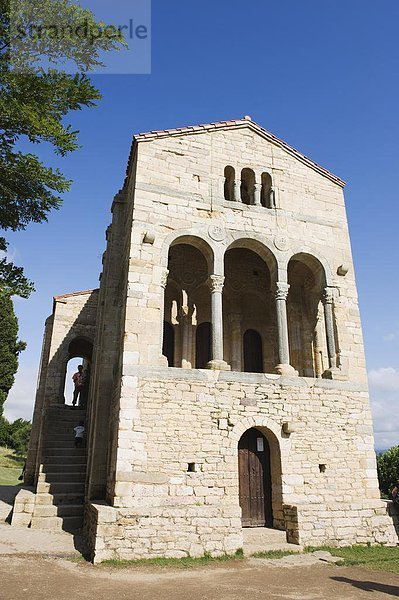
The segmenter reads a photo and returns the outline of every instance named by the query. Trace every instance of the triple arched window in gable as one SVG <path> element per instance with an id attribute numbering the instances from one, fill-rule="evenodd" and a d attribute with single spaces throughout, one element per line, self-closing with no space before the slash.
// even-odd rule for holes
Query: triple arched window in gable
<path id="1" fill-rule="evenodd" d="M 236 177 L 236 170 L 230 164 L 224 168 L 224 197 L 226 201 L 239 202 L 248 205 L 262 206 L 266 208 L 276 208 L 275 197 L 275 193 L 273 187 L 271 175 L 265 171 L 258 177 L 256 176 L 254 170 L 250 168 L 242 168 L 240 177 Z"/>

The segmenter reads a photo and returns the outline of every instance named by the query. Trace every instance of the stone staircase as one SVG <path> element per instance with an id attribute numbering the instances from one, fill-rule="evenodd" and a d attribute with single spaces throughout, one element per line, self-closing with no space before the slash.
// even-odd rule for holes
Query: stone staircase
<path id="1" fill-rule="evenodd" d="M 37 486 L 35 504 L 31 526 L 35 528 L 75 532 L 81 529 L 83 521 L 84 494 L 86 467 L 86 445 L 84 440 L 82 448 L 74 448 L 74 433 L 73 429 L 81 420 L 85 421 L 85 410 L 62 405 L 51 407 L 47 413 L 42 455 L 42 463 Z"/>

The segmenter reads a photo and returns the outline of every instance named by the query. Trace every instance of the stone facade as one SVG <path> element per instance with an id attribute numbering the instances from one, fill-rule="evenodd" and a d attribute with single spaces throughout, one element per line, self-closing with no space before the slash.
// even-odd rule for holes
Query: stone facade
<path id="1" fill-rule="evenodd" d="M 80 354 L 92 364 L 88 413 L 88 459 L 85 492 L 85 534 L 94 560 L 231 553 L 242 546 L 242 488 L 238 466 L 240 439 L 249 429 L 259 433 L 258 459 L 265 443 L 271 456 L 264 468 L 270 469 L 269 500 L 273 527 L 286 530 L 289 542 L 308 544 L 370 542 L 395 543 L 397 534 L 379 496 L 362 335 L 343 193 L 343 182 L 246 118 L 236 121 L 138 135 L 134 140 L 124 186 L 114 200 L 99 292 L 96 297 L 95 332 L 92 318 L 87 322 L 94 355 Z M 40 465 L 40 424 L 45 407 L 63 400 L 58 385 L 66 366 L 58 362 L 59 373 L 49 373 L 53 345 L 61 348 L 66 330 L 55 312 L 46 334 L 34 427 L 30 474 Z"/>

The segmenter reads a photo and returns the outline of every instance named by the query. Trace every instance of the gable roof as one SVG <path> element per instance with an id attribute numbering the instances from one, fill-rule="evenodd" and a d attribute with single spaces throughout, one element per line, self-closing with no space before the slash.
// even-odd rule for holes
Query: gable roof
<path id="1" fill-rule="evenodd" d="M 159 130 L 141 133 L 134 135 L 133 140 L 132 151 L 129 159 L 128 170 L 130 165 L 133 149 L 136 143 L 146 142 L 166 137 L 195 134 L 230 129 L 242 129 L 246 128 L 252 130 L 271 143 L 283 149 L 292 156 L 338 185 L 343 188 L 345 184 L 343 180 L 315 162 L 297 150 L 278 138 L 255 122 L 249 116 L 242 119 L 236 120 L 222 121 L 206 124 L 169 129 Z"/>

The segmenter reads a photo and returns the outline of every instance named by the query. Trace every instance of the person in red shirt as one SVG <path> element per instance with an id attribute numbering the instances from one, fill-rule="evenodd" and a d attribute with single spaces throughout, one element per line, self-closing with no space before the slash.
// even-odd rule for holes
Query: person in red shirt
<path id="1" fill-rule="evenodd" d="M 74 407 L 80 397 L 81 393 L 83 391 L 85 384 L 85 375 L 83 371 L 83 365 L 79 365 L 78 370 L 72 377 L 74 385 L 73 399 L 72 403 Z"/>

